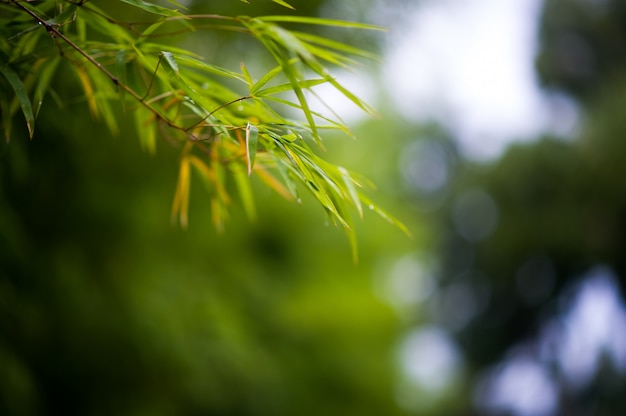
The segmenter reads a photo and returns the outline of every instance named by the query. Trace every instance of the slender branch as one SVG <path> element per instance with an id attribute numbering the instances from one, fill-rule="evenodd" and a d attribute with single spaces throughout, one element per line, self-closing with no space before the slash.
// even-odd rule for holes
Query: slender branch
<path id="1" fill-rule="evenodd" d="M 245 97 L 240 97 L 229 102 L 222 104 L 212 111 L 206 116 L 197 122 L 190 126 L 184 130 L 188 131 L 194 128 L 206 120 L 218 111 L 228 106 L 241 101 L 255 98 L 252 96 L 243 96 Z"/>
<path id="2" fill-rule="evenodd" d="M 156 118 L 170 127 L 181 131 L 194 141 L 198 139 L 195 135 L 190 132 L 191 128 L 186 128 L 175 123 L 159 112 L 150 102 L 146 100 L 146 96 L 142 97 L 130 87 L 120 81 L 118 77 L 113 74 L 92 56 L 64 34 L 53 24 L 49 23 L 34 12 L 20 3 L 19 1 L 15 0 L 10 2 L 31 16 L 36 22 L 44 27 L 51 37 L 60 39 L 85 58 L 85 59 L 99 70 L 117 86 L 133 97 L 139 103 L 155 115 Z M 196 125 L 201 123 L 207 118 L 200 120 Z M 248 96 L 241 99 L 249 98 Z"/>

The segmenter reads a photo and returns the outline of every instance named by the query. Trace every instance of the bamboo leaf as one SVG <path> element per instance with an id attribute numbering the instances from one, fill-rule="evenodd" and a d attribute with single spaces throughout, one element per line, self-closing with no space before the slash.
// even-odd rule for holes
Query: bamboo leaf
<path id="1" fill-rule="evenodd" d="M 177 55 L 176 58 L 178 62 L 184 63 L 192 67 L 203 70 L 213 74 L 230 78 L 235 79 L 239 81 L 246 82 L 245 77 L 233 71 L 228 70 L 224 68 L 209 64 L 201 60 L 194 57 L 183 55 Z M 175 57 L 171 54 L 170 54 L 172 59 Z"/>
<path id="2" fill-rule="evenodd" d="M 224 204 L 230 204 L 230 198 L 223 185 L 216 177 L 215 172 L 208 167 L 201 159 L 195 156 L 191 155 L 189 157 L 189 161 L 194 168 L 198 171 L 203 179 L 205 184 L 210 193 L 212 186 L 215 190 L 215 193 Z"/>
<path id="3" fill-rule="evenodd" d="M 173 53 L 166 51 L 162 51 L 161 53 L 172 70 L 178 75 L 179 73 L 179 67 L 177 62 L 173 54 Z"/>
<path id="4" fill-rule="evenodd" d="M 121 82 L 127 85 L 127 79 L 126 56 L 126 49 L 120 49 L 116 55 L 116 75 Z M 119 87 L 120 99 L 123 109 L 125 105 L 125 89 Z"/>
<path id="5" fill-rule="evenodd" d="M 100 114 L 98 110 L 98 106 L 91 81 L 87 73 L 83 67 L 76 67 L 76 73 L 85 93 L 85 97 L 87 100 L 87 105 L 92 117 L 96 119 L 100 118 Z"/>
<path id="6" fill-rule="evenodd" d="M 80 13 L 78 21 L 84 22 L 93 29 L 106 37 L 114 39 L 118 44 L 133 44 L 135 40 L 131 34 L 120 25 L 111 24 L 110 22 L 114 20 L 107 13 L 95 6 L 93 2 L 90 2 L 88 11 L 90 13 Z M 87 10 L 84 8 L 80 8 L 80 11 Z"/>
<path id="7" fill-rule="evenodd" d="M 0 96 L 0 112 L 2 116 L 2 120 L 0 124 L 4 132 L 6 144 L 10 142 L 12 126 L 12 118 L 10 110 L 10 103 L 2 96 Z"/>
<path id="8" fill-rule="evenodd" d="M 233 174 L 240 198 L 246 214 L 251 221 L 256 220 L 256 211 L 253 194 L 250 181 L 243 168 L 240 164 L 236 163 L 232 165 Z"/>
<path id="9" fill-rule="evenodd" d="M 190 185 L 189 164 L 189 159 L 185 156 L 181 159 L 178 180 L 172 207 L 172 220 L 175 220 L 178 215 L 181 226 L 185 229 L 188 225 L 188 209 Z"/>
<path id="10" fill-rule="evenodd" d="M 281 92 L 290 91 L 294 88 L 291 83 L 283 84 L 266 88 L 262 90 L 256 92 L 255 96 L 262 96 L 275 94 Z M 307 80 L 299 81 L 298 84 L 300 88 L 305 89 L 311 88 L 322 84 L 328 81 L 325 79 L 315 79 L 311 80 Z"/>
<path id="11" fill-rule="evenodd" d="M 279 65 L 268 72 L 256 82 L 250 90 L 251 94 L 253 95 L 265 85 L 272 79 L 282 72 L 282 66 Z"/>
<path id="12" fill-rule="evenodd" d="M 295 10 L 295 8 L 283 0 L 274 0 L 272 1 L 278 4 L 293 10 Z"/>
<path id="13" fill-rule="evenodd" d="M 275 154 L 274 155 L 276 162 L 276 166 L 286 186 L 290 193 L 296 200 L 300 200 L 296 184 L 293 178 L 290 174 L 290 172 L 287 164 L 284 160 Z"/>
<path id="14" fill-rule="evenodd" d="M 51 59 L 42 59 L 36 63 L 34 67 L 38 69 L 43 66 L 39 71 L 37 79 L 37 85 L 33 99 L 35 107 L 35 115 L 36 117 L 43 103 L 43 98 L 48 90 L 52 79 L 61 60 L 60 56 L 56 56 Z"/>
<path id="15" fill-rule="evenodd" d="M 256 19 L 266 22 L 281 22 L 296 23 L 318 25 L 339 27 L 371 30 L 386 31 L 387 29 L 379 26 L 356 22 L 333 19 L 314 17 L 295 16 L 279 15 L 274 16 L 267 16 L 259 17 Z"/>
<path id="16" fill-rule="evenodd" d="M 176 6 L 176 7 L 180 7 L 182 9 L 188 9 L 184 5 L 175 0 L 166 0 L 170 3 Z"/>
<path id="17" fill-rule="evenodd" d="M 24 85 L 22 81 L 15 71 L 10 66 L 6 65 L 0 65 L 0 70 L 11 86 L 19 102 L 26 121 L 26 125 L 28 130 L 29 136 L 32 139 L 34 132 L 34 123 L 35 125 L 34 115 L 31 102 Z"/>
<path id="18" fill-rule="evenodd" d="M 246 147 L 247 164 L 248 170 L 248 175 L 251 175 L 256 155 L 258 143 L 258 128 L 250 123 L 248 123 L 246 129 L 246 141 L 245 139 Z"/>
<path id="19" fill-rule="evenodd" d="M 240 65 L 242 73 L 242 74 L 247 85 L 249 90 L 252 91 L 253 85 L 254 85 L 254 81 L 252 77 L 243 62 L 242 61 Z"/>
<path id="20" fill-rule="evenodd" d="M 355 264 L 358 263 L 358 246 L 352 218 L 344 200 L 339 196 L 335 197 L 331 197 L 334 204 L 337 208 L 338 213 L 344 220 L 343 229 L 348 239 L 349 243 L 351 249 L 352 259 Z"/>
<path id="21" fill-rule="evenodd" d="M 341 175 L 341 178 L 347 190 L 353 204 L 362 219 L 363 215 L 363 211 L 361 201 L 358 194 L 355 184 L 356 183 L 352 178 L 349 173 L 346 169 L 342 167 L 338 167 L 338 170 Z"/>
<path id="22" fill-rule="evenodd" d="M 259 178 L 280 195 L 287 200 L 294 200 L 294 195 L 273 176 L 266 170 L 262 167 L 258 167 L 255 172 Z"/>
<path id="23" fill-rule="evenodd" d="M 228 196 L 224 191 L 224 195 L 220 196 L 219 190 L 217 195 L 211 199 L 211 213 L 214 226 L 218 232 L 223 232 L 225 227 L 225 223 L 228 218 L 228 214 L 227 205 L 231 202 Z M 225 171 L 224 167 L 217 158 L 213 158 L 211 161 L 210 171 L 213 172 L 216 186 L 216 189 L 225 189 Z M 219 145 L 216 141 L 210 150 L 214 153 L 217 153 Z"/>
<path id="24" fill-rule="evenodd" d="M 405 234 L 410 237 L 411 235 L 410 231 L 406 227 L 406 226 L 392 215 L 386 211 L 376 205 L 367 197 L 360 193 L 360 198 L 362 202 L 366 204 L 370 210 L 374 212 L 384 219 L 398 228 Z"/>
<path id="25" fill-rule="evenodd" d="M 301 32 L 291 32 L 300 40 L 319 45 L 327 48 L 331 48 L 349 55 L 358 56 L 375 61 L 380 61 L 380 57 L 377 55 L 359 48 L 353 47 L 344 43 L 340 42 L 321 36 L 313 34 Z"/>
<path id="26" fill-rule="evenodd" d="M 143 107 L 139 107 L 134 112 L 135 124 L 137 131 L 137 133 L 141 146 L 146 149 L 152 156 L 156 151 L 156 130 L 154 114 L 150 113 Z"/>
<path id="27" fill-rule="evenodd" d="M 141 0 L 119 0 L 128 4 L 136 7 L 153 14 L 169 17 L 180 16 L 182 15 L 176 10 L 171 9 Z"/>

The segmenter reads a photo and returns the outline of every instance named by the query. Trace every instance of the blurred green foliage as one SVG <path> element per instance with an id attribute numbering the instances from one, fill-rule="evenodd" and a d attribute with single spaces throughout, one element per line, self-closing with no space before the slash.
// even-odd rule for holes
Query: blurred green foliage
<path id="1" fill-rule="evenodd" d="M 385 257 L 394 259 L 398 252 L 411 250 L 413 242 L 365 209 L 366 224 L 356 223 L 361 259 L 354 265 L 345 236 L 336 229 L 310 195 L 302 193 L 303 205 L 286 202 L 255 176 L 250 181 L 258 200 L 259 219 L 250 222 L 240 199 L 233 206 L 227 231 L 221 235 L 211 224 L 210 197 L 200 191 L 200 181 L 193 181 L 189 205 L 190 228 L 184 231 L 170 222 L 170 208 L 180 161 L 180 147 L 167 141 L 152 155 L 136 140 L 134 115 L 111 106 L 120 134 L 115 138 L 101 121 L 94 120 L 74 75 L 61 70 L 55 77 L 62 107 L 51 101 L 38 110 L 36 135 L 30 140 L 18 117 L 23 118 L 18 109 L 10 142 L 3 144 L 0 153 L 0 387 L 0 415 L 62 414 L 95 415 L 237 415 L 402 414 L 394 397 L 397 367 L 393 353 L 401 327 L 393 311 L 372 291 L 371 272 Z M 238 14 L 279 13 L 274 2 L 253 1 L 248 5 L 234 0 L 230 2 L 198 2 L 190 7 L 195 12 L 230 13 L 235 6 Z M 350 169 L 368 167 L 368 159 L 347 158 L 356 143 L 330 134 L 325 144 L 335 159 L 345 158 Z M 240 60 L 253 43 L 224 35 L 217 44 L 218 58 Z M 373 180 L 394 175 L 393 154 L 378 153 L 381 168 Z M 129 20 L 141 16 L 122 4 L 118 10 L 109 3 L 106 10 Z M 375 141 L 356 142 L 362 155 L 371 154 Z M 380 201 L 392 203 L 398 195 L 380 190 Z M 316 10 L 316 1 L 298 6 L 298 13 Z M 188 38 L 186 46 L 200 43 L 199 38 Z"/>
<path id="2" fill-rule="evenodd" d="M 186 232 L 170 225 L 168 211 L 177 166 L 176 151 L 164 148 L 151 158 L 129 137 L 111 138 L 104 130 L 96 131 L 84 109 L 72 105 L 72 122 L 44 110 L 41 116 L 41 135 L 31 142 L 25 137 L 3 147 L 1 168 L 2 204 L 0 319 L 0 359 L 3 370 L 0 376 L 1 414 L 315 414 L 395 414 L 393 394 L 394 372 L 392 351 L 397 335 L 397 323 L 392 311 L 373 295 L 369 275 L 379 256 L 407 248 L 409 242 L 372 218 L 371 233 L 361 240 L 362 260 L 354 266 L 345 240 L 333 227 L 320 227 L 324 216 L 316 209 L 292 205 L 269 193 L 264 196 L 258 223 L 249 223 L 241 211 L 234 211 L 232 225 L 224 235 L 215 234 L 207 217 L 208 201 L 200 192 L 191 200 L 191 226 Z"/>

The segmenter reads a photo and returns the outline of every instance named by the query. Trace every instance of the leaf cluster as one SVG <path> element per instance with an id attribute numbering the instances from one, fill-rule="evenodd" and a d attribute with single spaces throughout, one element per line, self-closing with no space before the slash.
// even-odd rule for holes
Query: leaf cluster
<path id="1" fill-rule="evenodd" d="M 346 231 L 356 257 L 356 248 L 352 212 L 362 216 L 364 204 L 404 230 L 399 222 L 372 203 L 363 193 L 366 181 L 344 168 L 324 161 L 314 149 L 323 149 L 321 131 L 336 130 L 351 134 L 339 117 L 329 118 L 311 109 L 309 99 L 318 85 L 329 84 L 367 113 L 374 114 L 372 109 L 331 75 L 326 66 L 353 67 L 356 58 L 372 58 L 370 53 L 321 36 L 287 29 L 282 24 L 320 25 L 354 29 L 379 30 L 370 25 L 311 17 L 277 16 L 256 17 L 188 14 L 181 4 L 172 0 L 165 6 L 141 0 L 118 0 L 143 15 L 142 23 L 121 21 L 92 1 L 48 0 L 38 1 L 0 0 L 0 88 L 1 126 L 9 142 L 14 116 L 21 112 L 31 139 L 35 132 L 35 119 L 46 97 L 62 101 L 53 84 L 61 69 L 72 74 L 93 117 L 102 120 L 115 135 L 119 130 L 119 108 L 133 115 L 137 135 L 143 147 L 154 153 L 159 138 L 181 148 L 179 172 L 171 216 L 187 227 L 191 176 L 198 176 L 210 194 L 213 223 L 218 230 L 224 229 L 232 199 L 229 189 L 234 186 L 248 217 L 255 219 L 255 202 L 249 177 L 253 175 L 286 199 L 300 201 L 299 191 L 303 188 L 314 196 L 333 222 Z M 251 36 L 268 51 L 276 65 L 255 78 L 243 61 L 237 71 L 208 62 L 194 52 L 159 41 L 164 35 L 195 32 L 201 30 L 231 30 Z M 289 117 L 287 109 L 296 110 L 302 117 Z M 273 0 L 287 8 L 288 2 Z"/>

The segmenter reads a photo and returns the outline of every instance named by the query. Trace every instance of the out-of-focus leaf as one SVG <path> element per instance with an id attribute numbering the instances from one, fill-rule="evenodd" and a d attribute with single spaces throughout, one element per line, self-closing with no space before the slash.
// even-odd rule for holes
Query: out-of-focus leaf
<path id="1" fill-rule="evenodd" d="M 291 91 L 293 88 L 292 84 L 288 83 L 266 88 L 262 90 L 257 91 L 255 95 L 260 97 L 262 96 L 275 94 L 280 92 Z M 300 88 L 305 89 L 320 85 L 327 82 L 325 79 L 314 79 L 312 80 L 307 80 L 299 81 L 298 84 Z"/>
<path id="2" fill-rule="evenodd" d="M 240 65 L 243 77 L 248 86 L 249 91 L 250 90 L 251 92 L 254 84 L 254 81 L 248 70 L 244 64 L 243 61 Z"/>
<path id="3" fill-rule="evenodd" d="M 117 44 L 133 44 L 135 40 L 133 36 L 125 29 L 119 25 L 109 23 L 114 20 L 104 11 L 95 6 L 93 2 L 89 2 L 89 13 L 83 8 L 80 9 L 79 20 L 83 21 L 90 27 L 99 33 L 109 38 L 112 38 Z"/>
<path id="4" fill-rule="evenodd" d="M 32 139 L 34 132 L 34 115 L 31 102 L 24 85 L 17 73 L 7 64 L 0 65 L 0 71 L 5 77 L 11 86 L 19 102 L 26 121 L 26 125 L 28 130 L 29 136 Z"/>
<path id="5" fill-rule="evenodd" d="M 282 66 L 278 66 L 269 71 L 258 80 L 253 86 L 250 90 L 251 94 L 253 95 L 265 85 L 272 79 L 282 72 Z"/>
<path id="6" fill-rule="evenodd" d="M 166 51 L 162 51 L 161 53 L 165 60 L 169 65 L 172 70 L 177 74 L 179 74 L 179 66 L 172 52 Z"/>
<path id="7" fill-rule="evenodd" d="M 251 221 L 256 220 L 256 209 L 252 190 L 250 180 L 243 167 L 243 166 L 237 163 L 233 163 L 231 167 L 240 198 L 246 214 Z"/>
<path id="8" fill-rule="evenodd" d="M 172 207 L 172 219 L 175 220 L 177 216 L 181 225 L 185 229 L 188 225 L 188 208 L 190 187 L 189 160 L 185 153 L 180 162 L 179 175 L 176 189 Z"/>
<path id="9" fill-rule="evenodd" d="M 188 9 L 184 5 L 175 0 L 166 0 L 170 3 L 176 6 L 176 7 L 180 7 L 182 9 Z"/>
<path id="10" fill-rule="evenodd" d="M 41 36 L 46 35 L 46 31 L 36 31 L 26 30 L 13 37 L 22 36 L 16 44 L 12 46 L 11 51 L 10 51 L 12 60 L 22 59 L 26 56 L 32 54 L 39 42 Z M 42 25 L 37 25 L 40 27 Z"/>
<path id="11" fill-rule="evenodd" d="M 215 227 L 218 232 L 223 232 L 225 227 L 225 223 L 228 218 L 228 211 L 226 206 L 230 200 L 226 197 L 222 196 L 221 198 L 218 192 L 217 196 L 212 198 L 211 202 L 212 216 L 212 221 Z M 211 170 L 214 174 L 216 189 L 220 188 L 225 189 L 225 167 L 219 162 L 218 158 L 213 158 L 211 161 Z M 212 153 L 217 154 L 219 145 L 216 142 L 211 149 Z"/>
<path id="12" fill-rule="evenodd" d="M 330 19 L 315 17 L 295 16 L 279 15 L 274 16 L 265 16 L 259 17 L 256 19 L 266 22 L 282 22 L 297 23 L 319 25 L 361 29 L 372 30 L 386 31 L 386 29 L 382 27 L 374 25 L 356 22 L 333 19 Z"/>
<path id="13" fill-rule="evenodd" d="M 181 16 L 181 14 L 176 10 L 171 9 L 141 0 L 119 0 L 123 2 L 139 8 L 150 13 L 154 14 L 168 17 Z"/>
<path id="14" fill-rule="evenodd" d="M 156 129 L 155 116 L 143 107 L 138 107 L 134 112 L 135 123 L 139 140 L 143 148 L 147 149 L 150 154 L 154 154 L 156 151 Z"/>
<path id="15" fill-rule="evenodd" d="M 122 83 L 127 84 L 127 79 L 126 56 L 126 49 L 120 49 L 116 55 L 116 66 L 115 64 L 116 71 L 116 75 Z M 119 88 L 120 99 L 123 109 L 125 105 L 125 94 L 126 92 L 124 88 Z"/>
<path id="16" fill-rule="evenodd" d="M 338 82 L 335 78 L 331 76 L 325 68 L 316 60 L 311 60 L 313 61 L 306 62 L 309 67 L 319 75 L 324 78 L 330 83 L 347 98 L 360 108 L 365 112 L 371 116 L 376 116 L 377 114 L 375 110 L 370 106 Z"/>
<path id="17" fill-rule="evenodd" d="M 275 190 L 279 195 L 288 200 L 293 200 L 294 196 L 291 191 L 284 186 L 273 176 L 265 169 L 259 166 L 255 171 L 258 177 L 264 182 L 271 188 Z"/>
<path id="18" fill-rule="evenodd" d="M 283 0 L 274 0 L 272 1 L 278 4 L 293 10 L 295 10 L 296 9 L 285 1 Z"/>
<path id="19" fill-rule="evenodd" d="M 228 70 L 214 65 L 209 64 L 199 59 L 190 56 L 182 55 L 177 55 L 176 58 L 178 62 L 184 63 L 194 68 L 203 70 L 213 74 L 234 79 L 242 82 L 246 82 L 245 77 L 233 71 Z"/>
<path id="20" fill-rule="evenodd" d="M 360 217 L 363 218 L 363 211 L 361 203 L 357 190 L 355 186 L 355 182 L 352 178 L 349 173 L 346 169 L 342 167 L 338 167 L 338 170 L 341 175 L 341 178 L 346 188 L 351 199 L 352 203 L 358 212 Z"/>
<path id="21" fill-rule="evenodd" d="M 330 197 L 340 216 L 344 219 L 345 223 L 343 229 L 348 239 L 349 243 L 351 249 L 352 259 L 355 264 L 358 263 L 358 246 L 355 232 L 351 214 L 345 200 L 339 195 L 332 196 L 332 193 Z"/>
<path id="22" fill-rule="evenodd" d="M 371 200 L 361 193 L 359 193 L 361 201 L 368 206 L 368 208 L 378 214 L 379 216 L 395 226 L 408 236 L 411 236 L 411 234 L 404 224 L 397 219 L 392 215 L 386 211 L 374 204 Z"/>
<path id="23" fill-rule="evenodd" d="M 301 32 L 291 32 L 299 39 L 314 44 L 334 49 L 348 55 L 358 56 L 364 58 L 374 61 L 380 61 L 380 57 L 377 55 L 359 48 L 354 47 L 325 37 L 313 34 Z"/>
<path id="24" fill-rule="evenodd" d="M 62 25 L 75 20 L 77 11 L 79 6 L 70 3 L 65 7 L 63 7 L 62 12 L 53 18 L 46 20 L 46 23 L 53 25 Z"/>
<path id="25" fill-rule="evenodd" d="M 10 141 L 12 126 L 12 116 L 10 112 L 10 102 L 0 95 L 0 112 L 2 115 L 2 120 L 0 125 L 4 132 L 6 142 L 9 143 Z"/>
<path id="26" fill-rule="evenodd" d="M 246 145 L 246 151 L 247 161 L 248 175 L 251 175 L 256 155 L 258 145 L 258 141 L 259 135 L 258 128 L 250 123 L 248 123 L 246 129 L 246 137 L 245 141 Z"/>
<path id="27" fill-rule="evenodd" d="M 204 181 L 210 193 L 214 188 L 216 194 L 222 202 L 222 203 L 226 204 L 230 203 L 230 198 L 223 185 L 220 181 L 217 180 L 215 172 L 210 169 L 201 159 L 195 156 L 191 155 L 189 157 L 189 161 L 194 168 L 199 172 Z"/>
<path id="28" fill-rule="evenodd" d="M 88 75 L 83 67 L 76 67 L 76 75 L 79 79 L 85 93 L 85 97 L 87 100 L 87 105 L 92 117 L 96 119 L 100 118 L 100 114 L 98 111 L 98 106 L 91 82 Z"/>
<path id="29" fill-rule="evenodd" d="M 88 86 L 94 85 L 97 86 L 96 92 L 90 91 L 92 95 L 87 97 L 89 103 L 94 105 L 97 110 L 97 115 L 101 116 L 112 134 L 117 135 L 119 131 L 118 123 L 117 122 L 118 118 L 113 109 L 112 102 L 118 100 L 118 94 L 113 88 L 114 85 L 109 78 L 100 71 L 92 70 L 90 74 L 84 73 L 85 78 L 91 76 Z M 91 101 L 93 98 L 93 104 Z"/>
<path id="30" fill-rule="evenodd" d="M 288 169 L 285 165 L 284 159 L 275 156 L 276 160 L 276 166 L 285 184 L 291 195 L 297 200 L 299 200 L 299 196 L 296 184 L 290 173 Z"/>

